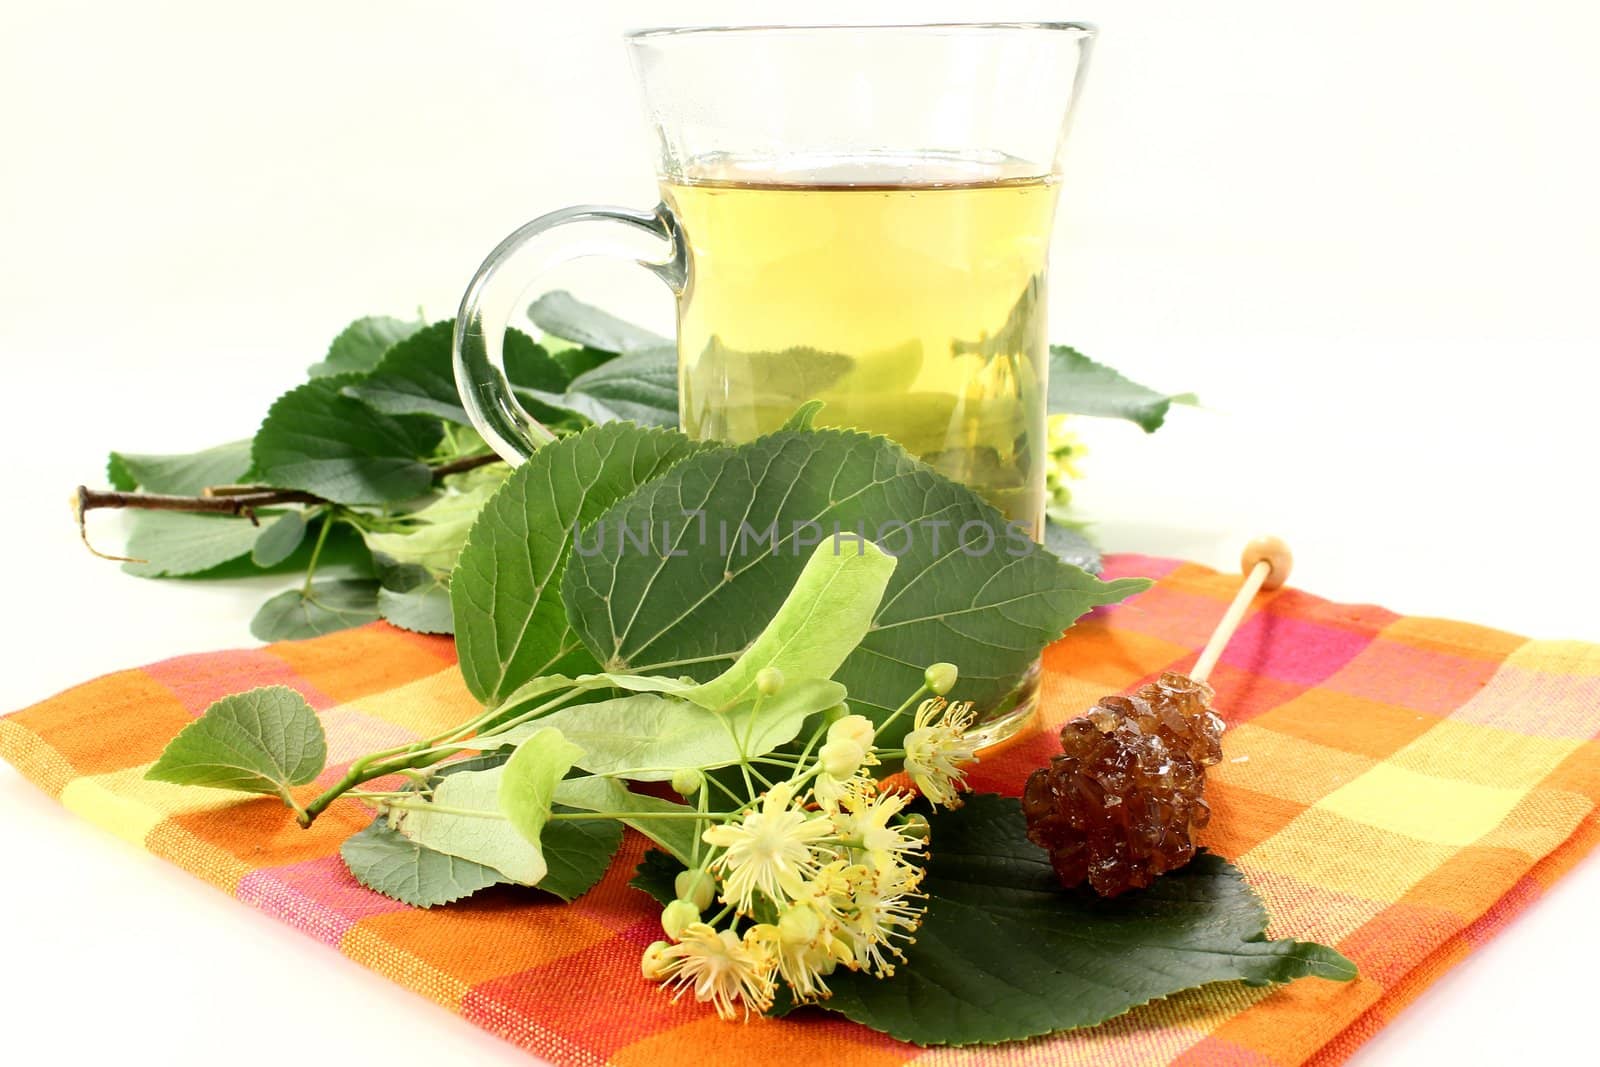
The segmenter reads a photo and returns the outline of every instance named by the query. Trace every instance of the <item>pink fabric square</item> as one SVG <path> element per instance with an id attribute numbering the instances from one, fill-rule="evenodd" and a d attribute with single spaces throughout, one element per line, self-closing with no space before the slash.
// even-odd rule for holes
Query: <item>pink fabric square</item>
<path id="1" fill-rule="evenodd" d="M 1346 665 L 1372 641 L 1373 634 L 1331 625 L 1304 621 L 1264 610 L 1246 620 L 1237 631 L 1220 662 L 1240 670 L 1306 686 L 1316 685 Z"/>
<path id="2" fill-rule="evenodd" d="M 298 691 L 319 711 L 331 706 L 335 702 L 298 676 L 290 665 L 260 649 L 193 654 L 176 657 L 144 667 L 145 673 L 169 689 L 196 717 L 219 698 L 253 688 L 271 685 L 285 685 Z"/>

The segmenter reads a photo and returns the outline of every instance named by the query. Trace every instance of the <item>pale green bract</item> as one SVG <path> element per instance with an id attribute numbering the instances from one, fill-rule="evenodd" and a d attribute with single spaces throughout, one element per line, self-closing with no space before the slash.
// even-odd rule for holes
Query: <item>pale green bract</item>
<path id="1" fill-rule="evenodd" d="M 549 819 L 556 785 L 584 754 L 582 748 L 564 738 L 560 730 L 545 724 L 518 746 L 504 767 L 499 788 L 499 806 L 514 828 L 530 843 L 539 849 L 545 826 Z"/>
<path id="2" fill-rule="evenodd" d="M 501 813 L 500 793 L 505 767 L 488 770 L 459 772 L 440 779 L 428 804 L 396 809 L 393 827 L 407 838 L 431 850 L 482 864 L 500 872 L 512 881 L 529 886 L 537 885 L 549 868 L 537 844 L 531 842 Z"/>
<path id="3" fill-rule="evenodd" d="M 745 759 L 767 754 L 797 737 L 806 718 L 843 702 L 847 691 L 836 682 L 814 678 L 788 684 L 774 696 L 745 701 L 725 711 L 712 711 L 682 699 L 646 693 L 564 708 L 492 738 L 501 745 L 525 743 L 545 727 L 554 726 L 582 749 L 576 765 L 592 772 L 642 781 L 667 781 L 681 768 L 710 769 L 734 765 Z"/>
<path id="4" fill-rule="evenodd" d="M 619 821 L 646 836 L 686 864 L 690 863 L 698 833 L 694 820 L 681 818 L 667 819 L 650 818 L 664 814 L 682 817 L 694 810 L 682 804 L 632 792 L 617 780 L 597 777 L 564 779 L 556 788 L 555 801 L 559 804 L 590 811 L 624 813 Z"/>
<path id="5" fill-rule="evenodd" d="M 723 674 L 684 693 L 688 700 L 717 711 L 753 696 L 759 671 L 776 668 L 784 677 L 802 679 L 830 678 L 865 636 L 896 566 L 896 559 L 871 542 L 852 535 L 824 540 L 814 551 L 776 614 L 752 644 Z"/>

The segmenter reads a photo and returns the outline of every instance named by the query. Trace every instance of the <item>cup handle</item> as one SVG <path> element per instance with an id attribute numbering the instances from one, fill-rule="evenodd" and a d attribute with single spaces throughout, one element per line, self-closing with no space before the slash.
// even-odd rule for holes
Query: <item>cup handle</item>
<path id="1" fill-rule="evenodd" d="M 494 249 L 479 268 L 463 298 L 457 318 L 453 346 L 454 374 L 463 405 L 476 429 L 494 451 L 514 466 L 554 439 L 554 435 L 522 407 L 508 384 L 503 367 L 503 341 L 512 315 L 517 312 L 521 296 L 553 268 L 584 256 L 607 256 L 633 260 L 662 279 L 675 293 L 682 289 L 686 275 L 686 258 L 676 220 L 664 203 L 649 211 L 590 205 L 572 207 L 546 214 L 518 228 Z M 666 253 L 658 258 L 641 249 L 640 232 L 653 238 L 654 251 Z"/>

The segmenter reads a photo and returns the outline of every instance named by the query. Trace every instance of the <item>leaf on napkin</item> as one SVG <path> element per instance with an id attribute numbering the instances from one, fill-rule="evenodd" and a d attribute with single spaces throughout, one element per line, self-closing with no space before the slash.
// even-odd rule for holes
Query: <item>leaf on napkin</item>
<path id="1" fill-rule="evenodd" d="M 289 788 L 314 781 L 327 760 L 325 735 L 317 715 L 300 693 L 286 686 L 266 686 L 225 697 L 212 704 L 200 718 L 180 732 L 146 774 L 147 779 L 182 785 L 193 785 L 280 796 L 289 801 Z"/>
<path id="2" fill-rule="evenodd" d="M 1265 940 L 1266 911 L 1235 867 L 1205 852 L 1182 869 L 1162 876 L 1148 889 L 1105 901 L 1086 889 L 1062 890 L 1045 853 L 1027 840 L 1019 803 L 1011 798 L 978 794 L 959 810 L 932 816 L 928 874 L 921 888 L 927 895 L 928 912 L 904 963 L 886 980 L 840 970 L 828 981 L 834 995 L 819 1006 L 918 1045 L 960 1045 L 1018 1040 L 1055 1031 L 1094 1025 L 1144 1003 L 1201 985 L 1222 981 L 1281 982 L 1307 976 L 1346 981 L 1356 975 L 1354 964 L 1333 949 L 1310 943 Z"/>

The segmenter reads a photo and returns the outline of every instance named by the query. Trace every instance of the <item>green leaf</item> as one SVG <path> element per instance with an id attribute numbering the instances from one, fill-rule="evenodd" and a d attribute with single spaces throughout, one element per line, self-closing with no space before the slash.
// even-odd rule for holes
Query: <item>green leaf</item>
<path id="1" fill-rule="evenodd" d="M 313 581 L 308 591 L 295 587 L 268 600 L 258 610 L 251 623 L 251 632 L 257 639 L 269 642 L 314 637 L 374 621 L 380 617 L 378 603 L 379 581 L 367 579 L 330 579 Z"/>
<path id="2" fill-rule="evenodd" d="M 756 676 L 767 667 L 777 669 L 787 679 L 830 679 L 865 636 L 896 566 L 896 559 L 868 540 L 852 538 L 827 539 L 816 547 L 773 618 L 755 640 L 724 673 L 684 694 L 688 699 L 715 711 L 755 696 Z"/>
<path id="3" fill-rule="evenodd" d="M 592 777 L 564 779 L 556 788 L 555 799 L 560 804 L 587 811 L 632 813 L 618 820 L 655 842 L 685 864 L 689 864 L 698 834 L 699 820 L 680 818 L 663 819 L 650 817 L 666 813 L 679 816 L 695 811 L 685 805 L 632 792 L 614 779 Z"/>
<path id="4" fill-rule="evenodd" d="M 435 851 L 473 861 L 495 869 L 512 882 L 535 886 L 544 876 L 548 867 L 537 845 L 526 840 L 500 810 L 499 795 L 505 767 L 480 770 L 467 770 L 440 778 L 427 805 L 395 811 L 394 827 L 405 837 Z"/>
<path id="5" fill-rule="evenodd" d="M 428 326 L 390 348 L 370 373 L 345 385 L 344 394 L 357 398 L 379 412 L 391 415 L 427 415 L 467 426 L 470 422 L 459 396 L 452 363 L 453 319 Z M 503 352 L 507 378 L 514 387 L 560 391 L 568 380 L 564 370 L 526 334 L 512 328 L 505 335 Z"/>
<path id="6" fill-rule="evenodd" d="M 969 799 L 963 808 L 931 817 L 931 859 L 923 888 L 929 911 L 903 964 L 886 980 L 840 970 L 830 981 L 834 996 L 820 1005 L 899 1039 L 927 1046 L 996 1043 L 1097 1024 L 1139 1005 L 1194 987 L 1219 981 L 1282 982 L 1309 975 L 1338 980 L 1354 978 L 1355 967 L 1335 950 L 1317 944 L 1265 940 L 1266 912 L 1237 870 L 1218 857 L 1203 853 L 1183 869 L 1162 876 L 1148 889 L 1105 901 L 1086 889 L 1061 889 L 1046 854 L 1027 840 L 1024 820 L 1017 800 L 982 794 Z"/>
<path id="7" fill-rule="evenodd" d="M 471 528 L 484 506 L 510 474 L 510 468 L 499 466 L 485 469 L 492 472 L 489 476 L 475 479 L 462 491 L 452 491 L 442 494 L 420 509 L 397 518 L 381 531 L 364 530 L 362 536 L 370 550 L 398 563 L 416 565 L 442 578 L 447 577 L 453 570 Z"/>
<path id="8" fill-rule="evenodd" d="M 150 780 L 280 796 L 292 805 L 289 787 L 311 783 L 323 769 L 326 758 L 326 742 L 320 720 L 302 695 L 286 686 L 267 686 L 224 697 L 211 705 L 202 716 L 179 733 L 145 775 Z"/>
<path id="9" fill-rule="evenodd" d="M 428 908 L 462 899 L 484 888 L 505 882 L 505 877 L 492 867 L 429 849 L 389 827 L 387 817 L 379 817 L 368 827 L 346 839 L 341 846 L 340 854 L 353 876 L 362 884 L 384 895 L 415 907 Z"/>
<path id="10" fill-rule="evenodd" d="M 781 428 L 785 430 L 793 430 L 800 431 L 813 429 L 816 416 L 825 406 L 824 401 L 814 399 L 806 402 L 799 406 Z"/>
<path id="11" fill-rule="evenodd" d="M 120 491 L 129 492 L 137 488 L 150 493 L 192 496 L 209 487 L 236 483 L 248 473 L 251 462 L 251 442 L 237 441 L 189 454 L 158 455 L 112 452 L 108 459 L 107 472 L 112 485 Z"/>
<path id="12" fill-rule="evenodd" d="M 1100 548 L 1078 528 L 1047 516 L 1044 542 L 1046 547 L 1060 559 L 1091 574 L 1098 575 L 1102 572 L 1102 557 Z"/>
<path id="13" fill-rule="evenodd" d="M 418 566 L 406 565 L 391 568 L 385 574 L 377 595 L 377 608 L 382 618 L 394 625 L 415 632 L 433 634 L 453 634 L 452 611 L 448 581 Z"/>
<path id="14" fill-rule="evenodd" d="M 628 420 L 645 425 L 675 427 L 678 421 L 678 373 L 676 348 L 666 347 L 639 350 L 622 355 L 574 378 L 562 393 L 531 389 L 521 392 L 543 403 L 577 413 L 595 423 Z"/>
<path id="15" fill-rule="evenodd" d="M 384 316 L 375 316 L 355 320 L 334 339 L 324 360 L 308 368 L 308 372 L 313 378 L 371 371 L 390 347 L 421 329 L 424 323 L 418 321 L 406 321 Z"/>
<path id="16" fill-rule="evenodd" d="M 628 885 L 646 893 L 663 906 L 676 899 L 677 893 L 675 882 L 676 876 L 687 867 L 668 853 L 655 849 L 649 849 L 644 855 Z"/>
<path id="17" fill-rule="evenodd" d="M 544 347 L 566 374 L 568 381 L 615 358 L 618 353 L 585 346 L 574 346 L 570 345 L 558 349 L 553 347 L 550 336 L 546 336 Z"/>
<path id="18" fill-rule="evenodd" d="M 599 882 L 609 868 L 622 840 L 622 824 L 612 820 L 555 820 L 544 827 L 542 850 L 549 870 L 537 887 L 569 902 L 578 898 Z M 553 809 L 564 814 L 578 810 L 558 803 Z"/>
<path id="19" fill-rule="evenodd" d="M 1096 362 L 1067 346 L 1051 345 L 1050 351 L 1048 411 L 1053 414 L 1074 414 L 1125 419 L 1138 425 L 1148 433 L 1157 430 L 1163 423 L 1171 405 L 1175 403 L 1192 404 L 1197 402 L 1192 394 L 1166 395 L 1131 381 L 1112 369 Z"/>
<path id="20" fill-rule="evenodd" d="M 528 308 L 528 315 L 541 331 L 578 344 L 607 352 L 626 353 L 641 349 L 671 345 L 671 340 L 627 322 L 600 309 L 579 301 L 568 292 L 559 290 L 544 294 Z"/>
<path id="21" fill-rule="evenodd" d="M 124 553 L 139 562 L 124 563 L 123 570 L 129 574 L 143 577 L 178 576 L 197 574 L 251 553 L 262 531 L 244 517 L 142 510 L 131 516 L 131 527 Z"/>
<path id="22" fill-rule="evenodd" d="M 286 393 L 273 404 L 255 438 L 253 448 L 255 472 L 270 485 L 307 491 L 342 504 L 372 504 L 406 500 L 429 491 L 433 475 L 423 460 L 439 443 L 442 431 L 437 420 L 385 416 L 341 391 L 359 379 L 349 376 L 318 378 Z"/>
<path id="23" fill-rule="evenodd" d="M 549 673 L 581 674 L 600 669 L 570 628 L 558 589 L 575 527 L 589 522 L 629 492 L 702 447 L 677 433 L 618 424 L 589 429 L 541 448 L 514 472 L 483 509 L 460 555 L 451 590 L 461 668 L 470 691 L 486 705 L 496 704 L 526 681 Z"/>
<path id="24" fill-rule="evenodd" d="M 562 708 L 494 738 L 499 745 L 518 743 L 545 728 L 554 727 L 583 751 L 574 762 L 592 773 L 614 775 L 637 781 L 667 781 L 680 768 L 710 769 L 740 763 L 742 756 L 763 756 L 797 737 L 807 717 L 843 702 L 847 691 L 836 682 L 816 678 L 788 683 L 775 695 L 759 702 L 750 699 L 726 711 L 713 711 L 681 699 L 646 693 Z"/>
<path id="25" fill-rule="evenodd" d="M 307 525 L 304 513 L 298 510 L 290 510 L 267 522 L 254 542 L 251 553 L 252 560 L 257 566 L 265 568 L 276 566 L 293 554 L 305 538 Z"/>
<path id="26" fill-rule="evenodd" d="M 1106 584 L 1054 558 L 971 491 L 936 474 L 886 439 L 844 430 L 780 432 L 736 448 L 720 448 L 690 457 L 602 514 L 580 543 L 601 549 L 573 554 L 561 587 L 571 623 L 604 670 L 641 674 L 663 672 L 709 679 L 735 660 L 773 617 L 804 566 L 813 542 L 860 525 L 899 560 L 870 631 L 834 676 L 848 688 L 853 708 L 881 718 L 922 686 L 924 667 L 940 660 L 958 664 L 962 677 L 951 697 L 993 707 L 1013 690 L 1044 648 L 1090 607 L 1120 600 L 1149 584 L 1136 578 Z M 660 540 L 696 540 L 703 513 L 707 547 L 669 558 L 626 542 L 620 531 L 672 531 Z"/>

